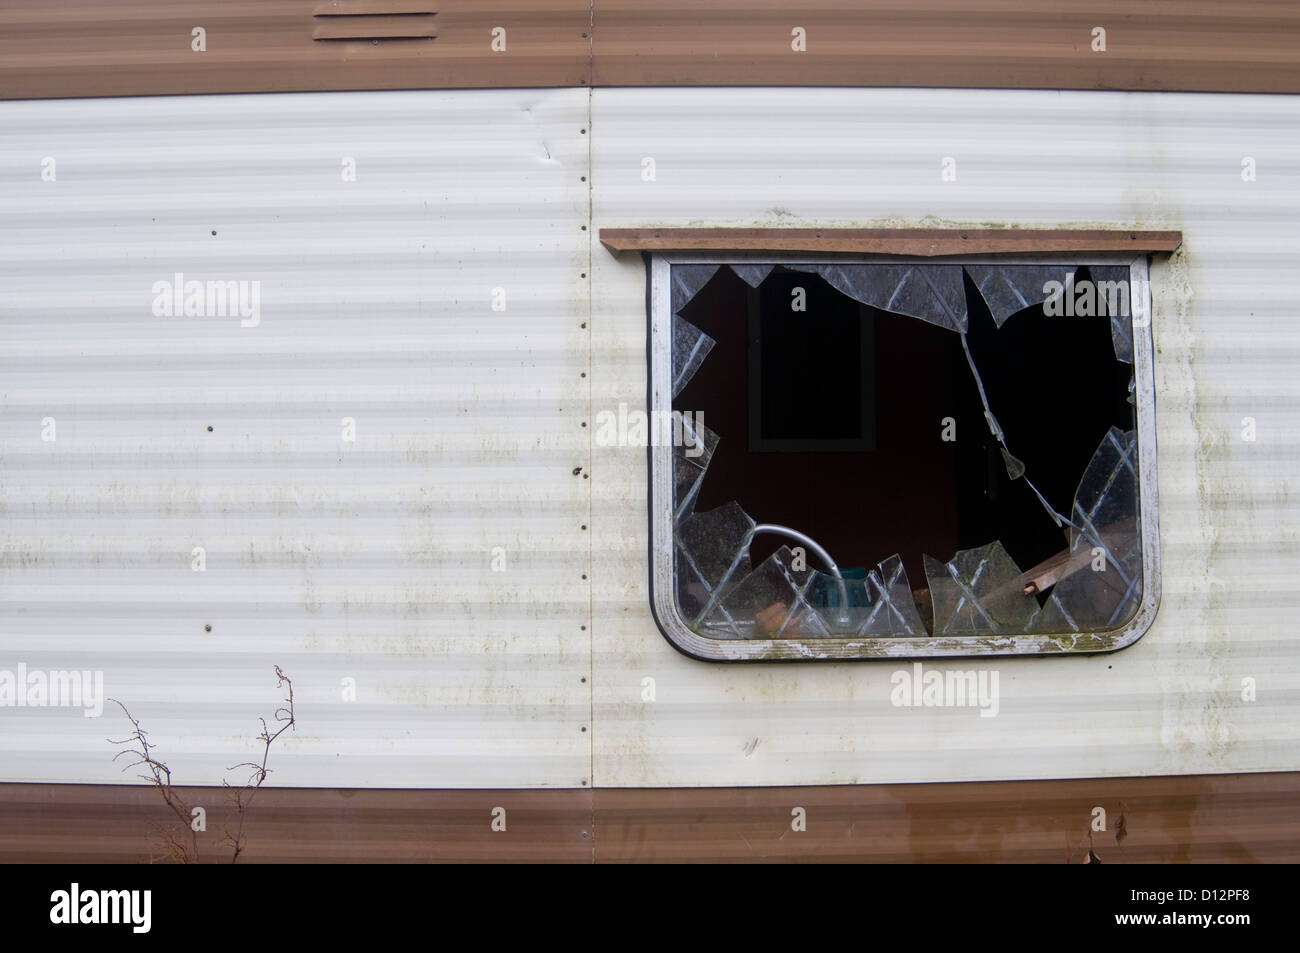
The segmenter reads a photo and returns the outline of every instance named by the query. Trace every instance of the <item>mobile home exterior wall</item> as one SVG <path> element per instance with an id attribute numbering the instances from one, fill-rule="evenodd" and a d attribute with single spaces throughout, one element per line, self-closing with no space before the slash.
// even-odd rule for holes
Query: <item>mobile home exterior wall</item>
<path id="1" fill-rule="evenodd" d="M 256 718 L 276 704 L 272 664 L 295 678 L 301 728 L 276 756 L 276 785 L 451 788 L 795 785 L 1279 771 L 1295 768 L 1300 652 L 1290 634 L 1299 562 L 1292 488 L 1298 455 L 1290 267 L 1297 257 L 1299 107 L 1291 96 L 1026 91 L 576 88 L 538 91 L 384 92 L 0 104 L 4 274 L 3 503 L 7 531 L 0 580 L 5 656 L 43 670 L 94 669 L 145 724 L 186 783 L 213 784 L 252 750 Z M 1163 594 L 1157 623 L 1138 644 L 1110 657 L 1002 660 L 1000 715 L 890 705 L 892 664 L 714 666 L 677 655 L 649 617 L 645 450 L 597 446 L 590 423 L 601 410 L 645 406 L 645 266 L 609 255 L 596 240 L 601 227 L 699 224 L 748 227 L 1121 226 L 1182 229 L 1183 250 L 1153 268 Z M 70 709 L 7 710 L 0 755 L 7 781 L 116 781 L 111 708 L 96 720 Z M 157 315 L 155 283 L 188 280 L 260 281 L 260 315 Z M 942 158 L 956 158 L 957 181 L 940 180 Z"/>

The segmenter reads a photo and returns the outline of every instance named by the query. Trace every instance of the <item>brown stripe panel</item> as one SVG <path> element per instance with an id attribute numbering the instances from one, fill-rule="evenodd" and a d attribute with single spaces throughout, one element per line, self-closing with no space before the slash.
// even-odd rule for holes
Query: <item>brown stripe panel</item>
<path id="1" fill-rule="evenodd" d="M 1091 850 L 1101 862 L 1300 862 L 1300 773 L 979 783 L 728 789 L 642 789 L 468 791 L 267 789 L 259 792 L 247 816 L 245 862 L 428 862 L 432 861 L 693 862 L 809 861 L 1082 863 Z M 150 787 L 0 784 L 0 862 L 147 862 L 162 856 L 150 827 L 171 817 Z M 202 859 L 228 861 L 221 839 L 230 817 L 222 789 L 184 789 L 188 803 L 207 807 L 209 825 L 200 842 Z M 492 830 L 493 808 L 505 808 L 505 830 Z M 1105 810 L 1105 831 L 1093 831 L 1097 807 Z"/>
<path id="2" fill-rule="evenodd" d="M 604 862 L 738 862 L 819 860 L 888 863 L 1012 862 L 1019 863 L 1084 863 L 1091 849 L 1102 863 L 1249 862 L 1293 862 L 1300 857 L 1300 774 L 1276 774 L 1087 780 L 749 789 L 626 791 L 596 789 L 597 859 Z M 1096 807 L 1105 809 L 1106 831 L 1091 832 Z M 793 810 L 803 807 L 807 830 L 793 831 Z"/>
<path id="3" fill-rule="evenodd" d="M 268 788 L 258 792 L 246 816 L 246 849 L 239 862 L 592 862 L 591 790 L 469 791 L 361 790 Z M 158 826 L 188 837 L 151 786 L 0 784 L 0 862 L 129 863 L 166 861 Z M 232 853 L 222 840 L 235 826 L 227 792 L 219 788 L 178 788 L 186 805 L 205 807 L 208 831 L 198 835 L 200 861 L 229 862 Z M 492 830 L 494 808 L 505 808 L 504 831 Z"/>
<path id="4" fill-rule="evenodd" d="M 1300 5 L 1286 0 L 1189 0 L 1135 3 L 1124 0 L 817 0 L 802 4 L 771 0 L 519 0 L 504 6 L 462 0 L 8 0 L 0 8 L 0 99 L 275 91 L 602 86 L 865 86 L 1300 92 Z M 320 26 L 322 19 L 429 15 L 436 10 L 437 42 L 415 43 L 362 32 L 330 43 L 312 37 L 347 27 Z M 191 50 L 193 28 L 206 29 L 206 52 Z M 506 30 L 505 49 L 492 50 L 493 28 Z M 1105 30 L 1105 50 L 1098 48 L 1097 29 Z"/>
<path id="5" fill-rule="evenodd" d="M 501 87 L 574 87 L 589 83 L 590 0 L 516 0 L 503 9 L 488 9 L 473 0 L 437 0 L 433 17 L 426 2 L 414 13 L 403 3 L 364 4 L 354 8 L 367 16 L 349 16 L 355 5 L 339 4 L 338 11 L 316 0 L 77 0 L 7 0 L 0 8 L 0 99 L 295 91 Z M 386 39 L 364 29 L 361 22 L 378 13 L 387 29 L 438 35 L 436 40 Z M 328 38 L 352 29 L 357 37 L 323 42 L 313 39 L 318 29 Z M 505 29 L 505 50 L 493 51 L 493 28 Z M 194 28 L 203 28 L 205 51 L 195 51 Z"/>
<path id="6" fill-rule="evenodd" d="M 1187 0 L 1134 3 L 1129 0 L 813 0 L 804 4 L 781 0 L 596 0 L 595 84 L 599 86 L 867 86 L 1300 92 L 1300 5 L 1286 0 Z M 1096 28 L 1105 30 L 1105 50 L 1094 50 Z M 803 29 L 802 51 L 797 50 L 796 28 Z"/>

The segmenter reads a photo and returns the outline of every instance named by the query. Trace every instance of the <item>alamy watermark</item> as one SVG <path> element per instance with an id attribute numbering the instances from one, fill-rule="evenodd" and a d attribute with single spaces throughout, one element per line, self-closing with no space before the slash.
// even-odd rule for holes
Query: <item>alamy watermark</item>
<path id="1" fill-rule="evenodd" d="M 1066 272 L 1063 281 L 1049 280 L 1043 284 L 1044 314 L 1049 317 L 1132 316 L 1134 327 L 1146 327 L 1150 320 L 1149 295 L 1149 283 L 1143 278 L 1131 283 L 1128 279 L 1113 281 L 1075 280 L 1074 272 Z"/>
<path id="2" fill-rule="evenodd" d="M 74 670 L 29 670 L 26 664 L 20 662 L 15 670 L 0 669 L 0 707 L 83 707 L 83 716 L 88 718 L 101 717 L 105 698 L 103 690 L 104 671 Z"/>
<path id="3" fill-rule="evenodd" d="M 596 416 L 596 444 L 603 447 L 629 447 L 666 446 L 685 447 L 685 457 L 694 458 L 703 455 L 704 447 L 699 428 L 703 426 L 703 412 L 655 411 L 629 410 L 627 403 L 620 403 L 617 412 L 609 410 L 600 411 Z"/>
<path id="4" fill-rule="evenodd" d="M 891 703 L 896 707 L 978 707 L 980 717 L 995 717 L 1000 709 L 998 670 L 924 670 L 922 663 L 913 663 L 911 670 L 897 670 L 891 676 Z"/>
<path id="5" fill-rule="evenodd" d="M 79 883 L 72 882 L 69 890 L 56 890 L 51 895 L 50 923 L 61 925 L 92 924 L 125 924 L 131 926 L 134 933 L 149 933 L 151 928 L 151 890 L 104 890 L 82 889 Z"/>
<path id="6" fill-rule="evenodd" d="M 240 325 L 245 328 L 256 327 L 260 322 L 260 280 L 186 280 L 183 273 L 177 271 L 171 280 L 163 279 L 152 283 L 152 313 L 157 317 L 241 317 Z"/>

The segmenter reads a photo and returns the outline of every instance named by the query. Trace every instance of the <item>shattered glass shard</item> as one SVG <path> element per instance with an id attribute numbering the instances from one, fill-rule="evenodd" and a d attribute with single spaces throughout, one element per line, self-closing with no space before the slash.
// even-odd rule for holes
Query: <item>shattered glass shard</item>
<path id="1" fill-rule="evenodd" d="M 960 265 L 929 264 L 923 265 L 881 264 L 847 265 L 797 265 L 790 268 L 817 274 L 838 291 L 859 302 L 883 310 L 917 318 L 938 326 L 964 333 L 967 328 L 967 313 Z"/>
<path id="2" fill-rule="evenodd" d="M 752 287 L 756 288 L 762 283 L 775 267 L 774 265 L 752 265 L 732 264 L 731 268 L 734 273 Z"/>
<path id="3" fill-rule="evenodd" d="M 1111 427 L 1086 468 L 1077 490 L 1073 508 L 1074 522 L 1081 535 L 1091 542 L 1110 540 L 1118 545 L 1135 542 L 1138 507 L 1137 443 L 1135 431 L 1122 432 L 1116 427 Z"/>
<path id="4" fill-rule="evenodd" d="M 1015 313 L 1026 308 L 1042 304 L 1051 295 L 1047 288 L 1051 281 L 1063 285 L 1074 282 L 1075 266 L 1055 265 L 1018 265 L 966 265 L 965 269 L 977 286 L 998 328 Z"/>
<path id="5" fill-rule="evenodd" d="M 1076 633 L 1084 630 L 1078 622 L 1066 612 L 1057 596 L 1053 593 L 1042 607 L 1032 617 L 1025 630 L 1028 634 L 1055 634 Z"/>
<path id="6" fill-rule="evenodd" d="M 983 547 L 958 552 L 946 565 L 925 554 L 924 560 L 934 612 L 935 635 L 992 635 L 1023 631 L 1038 607 L 1037 600 L 1025 594 L 1019 580 L 1022 572 L 998 540 Z"/>
<path id="7" fill-rule="evenodd" d="M 1001 447 L 1001 451 L 1008 475 L 1011 480 L 1018 479 L 1024 475 L 1026 471 L 1025 464 L 1020 460 L 1009 452 L 1005 447 Z"/>
<path id="8" fill-rule="evenodd" d="M 867 636 L 920 637 L 928 634 L 916 606 L 909 581 L 900 556 L 896 554 L 877 564 L 877 569 L 868 574 L 866 588 L 871 607 L 859 628 L 859 635 Z"/>
<path id="9" fill-rule="evenodd" d="M 1072 552 L 1088 551 L 1094 561 L 1086 568 L 1062 579 L 1053 592 L 1068 615 L 1084 628 L 1104 630 L 1119 627 L 1136 613 L 1143 593 L 1136 436 L 1132 431 L 1125 433 L 1113 427 L 1106 435 L 1080 481 L 1072 513 L 1076 529 L 1072 532 Z"/>
<path id="10" fill-rule="evenodd" d="M 734 500 L 710 511 L 688 515 L 678 523 L 676 537 L 677 549 L 676 572 L 680 597 L 683 587 L 695 587 L 692 600 L 699 603 L 700 609 L 695 618 L 711 609 L 727 589 L 750 571 L 748 548 L 755 523 Z M 682 601 L 682 609 L 687 618 L 687 603 Z"/>
<path id="11" fill-rule="evenodd" d="M 1129 364 L 1133 364 L 1133 316 L 1135 303 L 1131 301 L 1130 280 L 1130 270 L 1128 266 L 1103 266 L 1095 265 L 1089 267 L 1096 290 L 1097 302 L 1097 314 L 1110 317 L 1112 341 L 1116 359 Z M 1145 310 L 1145 301 L 1138 305 Z"/>
<path id="12" fill-rule="evenodd" d="M 680 420 L 682 435 L 680 440 L 674 439 L 675 449 L 681 452 L 686 459 L 703 468 L 707 468 L 721 438 L 704 423 L 702 412 L 693 414 L 688 412 L 679 414 L 674 420 Z"/>
<path id="13" fill-rule="evenodd" d="M 693 629 L 706 637 L 718 639 L 741 639 L 753 637 L 753 620 L 738 620 L 732 617 L 724 607 L 714 604 L 706 611 L 707 618 L 700 618 L 691 625 Z"/>
<path id="14" fill-rule="evenodd" d="M 1133 360 L 1132 318 L 1112 314 L 1111 319 L 1112 342 L 1116 355 L 1116 359 L 1122 362 L 1132 364 Z"/>
<path id="15" fill-rule="evenodd" d="M 693 512 L 695 500 L 706 471 L 687 458 L 675 448 L 673 466 L 674 492 L 674 523 L 679 521 Z"/>
<path id="16" fill-rule="evenodd" d="M 691 301 L 695 296 L 712 278 L 720 266 L 715 264 L 708 265 L 672 265 L 671 270 L 671 311 L 675 315 Z"/>
<path id="17" fill-rule="evenodd" d="M 815 613 L 806 603 L 804 593 L 810 574 L 808 570 L 799 571 L 792 569 L 793 553 L 787 546 L 782 547 L 732 587 L 718 605 L 700 625 L 709 630 L 729 628 L 741 637 L 760 638 L 784 638 L 823 637 L 828 634 Z"/>
<path id="18" fill-rule="evenodd" d="M 858 577 L 852 578 L 853 570 L 845 570 L 842 574 L 845 599 L 841 600 L 840 589 L 841 579 L 830 573 L 816 569 L 812 574 L 808 588 L 809 594 L 809 603 L 819 618 L 827 635 L 845 637 L 855 635 L 869 612 L 869 599 L 867 594 L 865 572 L 857 569 Z"/>
<path id="19" fill-rule="evenodd" d="M 680 442 L 674 440 L 673 450 L 674 464 L 674 522 L 693 512 L 694 502 L 708 466 L 720 438 L 696 416 L 683 414 L 679 418 L 682 429 L 682 438 Z"/>
<path id="20" fill-rule="evenodd" d="M 676 397 L 694 375 L 716 343 L 714 339 L 685 319 L 679 316 L 674 316 L 672 326 L 672 396 Z"/>
<path id="21" fill-rule="evenodd" d="M 1041 613 L 1032 620 L 1027 630 L 1035 633 L 1109 631 L 1124 625 L 1138 610 L 1143 592 L 1136 433 L 1110 428 L 1081 478 L 1072 509 L 1071 554 L 1081 557 L 1072 561 L 1079 567 L 1058 581 Z"/>

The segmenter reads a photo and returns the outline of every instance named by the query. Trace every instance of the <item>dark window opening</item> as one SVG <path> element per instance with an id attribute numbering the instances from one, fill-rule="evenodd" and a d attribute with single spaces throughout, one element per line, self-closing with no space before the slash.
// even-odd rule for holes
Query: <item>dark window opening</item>
<path id="1" fill-rule="evenodd" d="M 699 414 L 716 443 L 700 464 L 675 463 L 674 549 L 683 619 L 720 638 L 826 636 L 860 635 L 995 634 L 1110 629 L 1132 617 L 1142 596 L 1132 325 L 1100 308 L 1067 318 L 1052 310 L 1044 279 L 1063 278 L 1066 287 L 1123 276 L 1126 307 L 1128 266 L 936 266 L 697 266 L 674 285 L 674 411 Z M 794 557 L 799 548 L 783 527 L 812 538 L 834 561 L 832 579 L 822 558 L 808 556 L 805 570 Z M 679 357 L 679 330 L 692 358 Z"/>

